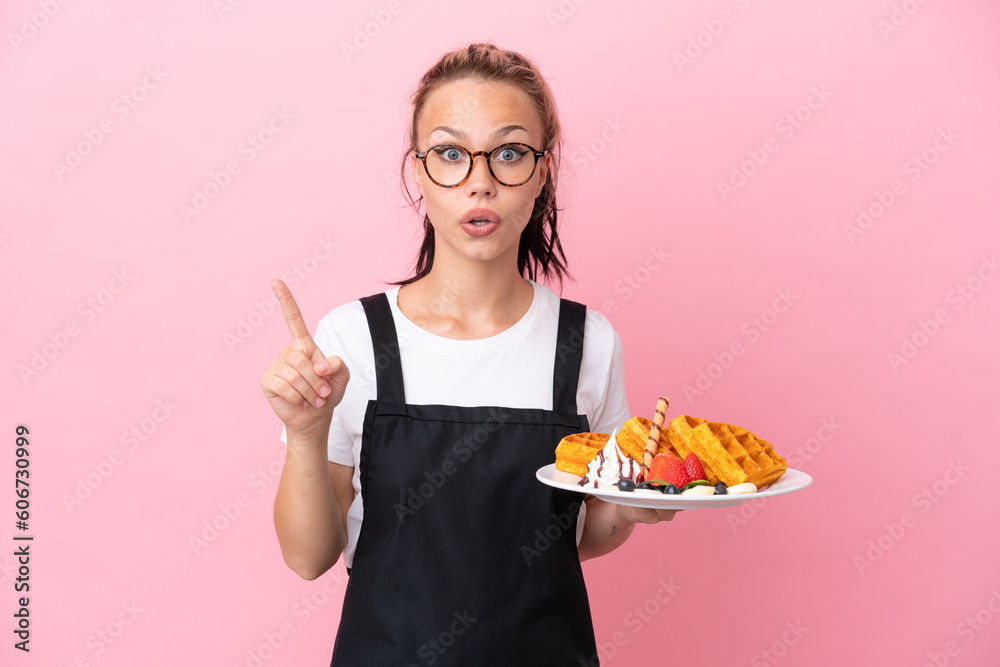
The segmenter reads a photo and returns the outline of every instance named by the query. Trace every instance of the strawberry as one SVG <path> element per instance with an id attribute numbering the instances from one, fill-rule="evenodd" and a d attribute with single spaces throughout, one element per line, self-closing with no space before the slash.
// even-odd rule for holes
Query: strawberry
<path id="1" fill-rule="evenodd" d="M 664 453 L 668 458 L 665 470 L 661 478 L 669 483 L 676 485 L 679 489 L 683 489 L 686 484 L 690 481 L 688 474 L 682 461 L 670 452 Z"/>
<path id="2" fill-rule="evenodd" d="M 655 456 L 650 467 L 649 474 L 645 475 L 645 480 L 665 479 L 664 476 L 667 465 L 669 452 L 667 453 L 659 454 Z"/>
<path id="3" fill-rule="evenodd" d="M 683 466 L 689 477 L 689 481 L 702 480 L 707 480 L 700 459 L 691 451 L 684 460 Z"/>

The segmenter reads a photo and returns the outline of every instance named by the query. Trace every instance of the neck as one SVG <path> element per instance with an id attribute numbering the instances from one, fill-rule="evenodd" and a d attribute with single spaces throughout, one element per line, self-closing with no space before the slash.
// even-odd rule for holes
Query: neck
<path id="1" fill-rule="evenodd" d="M 421 281 L 427 303 L 440 305 L 433 309 L 444 315 L 460 319 L 472 318 L 505 319 L 513 312 L 522 310 L 523 298 L 533 292 L 530 286 L 516 270 L 516 258 L 514 263 L 453 261 L 446 256 L 436 257 L 431 269 Z"/>

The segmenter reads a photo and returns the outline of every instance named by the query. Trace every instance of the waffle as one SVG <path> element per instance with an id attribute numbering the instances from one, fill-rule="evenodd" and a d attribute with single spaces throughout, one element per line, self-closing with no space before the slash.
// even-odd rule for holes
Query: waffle
<path id="1" fill-rule="evenodd" d="M 587 474 L 588 463 L 606 446 L 611 434 L 588 432 L 583 432 L 569 435 L 563 438 L 556 447 L 556 469 L 583 477 Z"/>
<path id="2" fill-rule="evenodd" d="M 642 463 L 650 429 L 653 421 L 642 417 L 633 417 L 625 422 L 616 435 L 617 444 L 624 454 L 637 461 Z M 665 429 L 661 434 L 661 439 L 657 450 L 658 454 L 666 451 L 665 440 Z"/>
<path id="3" fill-rule="evenodd" d="M 671 451 L 683 460 L 692 451 L 702 462 L 706 478 L 713 483 L 721 481 L 730 486 L 750 481 L 760 488 L 777 481 L 787 469 L 787 462 L 775 452 L 771 444 L 741 427 L 725 423 L 711 422 L 695 417 L 682 415 L 670 420 L 668 429 L 663 431 L 657 453 Z M 653 421 L 642 417 L 634 417 L 625 422 L 617 437 L 619 446 L 629 457 L 640 459 Z"/>

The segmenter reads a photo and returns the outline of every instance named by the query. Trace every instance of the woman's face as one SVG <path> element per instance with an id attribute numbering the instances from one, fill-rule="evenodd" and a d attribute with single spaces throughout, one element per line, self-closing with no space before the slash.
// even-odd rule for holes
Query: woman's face
<path id="1" fill-rule="evenodd" d="M 435 233 L 435 263 L 444 255 L 476 262 L 516 263 L 520 235 L 528 223 L 534 204 L 547 179 L 549 155 L 540 159 L 530 180 L 517 187 L 502 186 L 491 175 L 484 156 L 476 156 L 471 174 L 461 186 L 450 188 L 440 187 L 430 180 L 418 157 L 412 157 L 416 185 L 424 200 L 428 217 Z M 511 84 L 463 79 L 445 84 L 430 95 L 418 120 L 417 151 L 425 151 L 438 144 L 455 144 L 474 152 L 483 150 L 488 152 L 504 143 L 523 143 L 542 151 L 543 128 L 526 94 Z M 470 223 L 462 225 L 462 217 L 473 209 L 486 209 L 495 213 L 500 222 L 495 226 L 475 227 Z M 522 159 L 535 160 L 529 153 Z"/>

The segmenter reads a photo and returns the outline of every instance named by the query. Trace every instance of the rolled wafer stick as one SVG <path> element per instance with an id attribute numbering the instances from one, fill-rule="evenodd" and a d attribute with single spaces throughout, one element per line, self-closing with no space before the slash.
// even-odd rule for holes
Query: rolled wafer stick
<path id="1" fill-rule="evenodd" d="M 661 429 L 665 420 L 665 414 L 669 405 L 669 398 L 663 397 L 659 397 L 648 439 L 646 445 L 641 466 L 643 479 L 649 472 L 658 447 L 661 433 Z"/>

